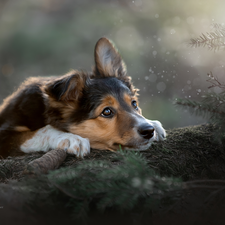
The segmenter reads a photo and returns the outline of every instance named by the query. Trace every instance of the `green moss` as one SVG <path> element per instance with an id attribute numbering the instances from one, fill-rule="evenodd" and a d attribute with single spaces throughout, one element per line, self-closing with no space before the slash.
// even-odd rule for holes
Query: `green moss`
<path id="1" fill-rule="evenodd" d="M 145 155 L 149 160 L 151 165 L 155 167 L 162 175 L 166 175 L 178 177 L 181 177 L 185 180 L 193 179 L 212 178 L 224 178 L 224 158 L 225 154 L 222 147 L 219 143 L 215 142 L 214 135 L 215 130 L 216 132 L 216 127 L 212 125 L 199 125 L 201 126 L 196 126 L 181 128 L 170 130 L 168 132 L 167 140 L 161 143 L 153 145 Z M 154 160 L 150 159 L 154 158 Z"/>
<path id="2" fill-rule="evenodd" d="M 130 217 L 134 212 L 139 215 L 143 216 L 143 211 L 147 217 L 146 222 L 152 220 L 152 216 L 149 212 L 157 213 L 161 216 L 161 209 L 168 212 L 167 216 L 171 210 L 179 215 L 182 215 L 179 210 L 184 209 L 185 213 L 192 212 L 194 207 L 200 207 L 200 211 L 203 211 L 205 203 L 209 195 L 220 209 L 223 203 L 219 204 L 216 197 L 224 188 L 225 168 L 225 154 L 222 145 L 215 142 L 214 133 L 217 128 L 212 125 L 203 125 L 191 127 L 179 128 L 168 131 L 167 141 L 153 144 L 151 148 L 141 154 L 134 152 L 124 152 L 120 150 L 117 154 L 110 151 L 92 150 L 90 155 L 83 159 L 79 159 L 69 155 L 58 170 L 53 171 L 47 175 L 35 176 L 29 176 L 24 177 L 23 171 L 27 163 L 43 155 L 43 153 L 35 153 L 17 157 L 10 157 L 0 161 L 0 181 L 8 184 L 0 184 L 1 191 L 0 200 L 7 209 L 11 216 L 13 211 L 10 208 L 11 203 L 10 199 L 16 199 L 19 203 L 21 211 L 21 217 L 28 213 L 20 205 L 31 207 L 38 216 L 42 215 L 42 209 L 52 212 L 51 220 L 56 218 L 59 212 L 63 213 L 62 218 L 74 217 L 83 219 L 87 216 L 94 218 L 98 214 L 94 214 L 97 209 L 104 212 L 105 217 L 109 212 L 116 213 L 111 215 L 122 216 L 118 212 L 127 212 Z M 11 180 L 19 180 L 19 182 L 8 182 Z M 221 179 L 219 180 L 205 180 L 207 179 Z M 192 182 L 179 182 L 183 180 Z M 220 198 L 224 200 L 224 195 Z M 168 224 L 166 219 L 164 224 Z M 208 215 L 207 210 L 205 215 Z"/>
<path id="3" fill-rule="evenodd" d="M 199 179 L 212 178 L 216 179 L 221 178 L 225 178 L 225 152 L 222 145 L 215 141 L 214 134 L 217 128 L 212 125 L 202 125 L 196 126 L 172 129 L 167 131 L 167 140 L 163 142 L 153 144 L 151 148 L 146 151 L 142 152 L 143 156 L 146 157 L 149 166 L 155 170 L 163 176 L 177 177 L 181 178 L 185 181 L 195 179 Z M 22 172 L 27 163 L 43 155 L 43 153 L 33 153 L 18 157 L 12 157 L 0 161 L 0 172 L 1 182 L 6 182 L 11 179 L 19 179 L 23 177 Z M 105 151 L 92 149 L 91 154 L 83 159 L 79 159 L 73 156 L 68 156 L 61 167 L 66 167 L 70 166 L 75 167 L 84 160 L 92 160 L 90 161 L 99 160 L 106 160 L 115 165 L 120 164 L 113 157 L 114 153 L 110 151 Z"/>

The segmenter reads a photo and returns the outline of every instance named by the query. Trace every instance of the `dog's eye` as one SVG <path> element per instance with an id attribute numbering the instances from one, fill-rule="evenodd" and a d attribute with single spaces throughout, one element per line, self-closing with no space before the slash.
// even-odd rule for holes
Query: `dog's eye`
<path id="1" fill-rule="evenodd" d="M 137 103 L 134 99 L 131 103 L 133 107 L 137 110 L 138 110 L 138 108 Z"/>
<path id="2" fill-rule="evenodd" d="M 113 113 L 111 109 L 107 107 L 107 108 L 104 109 L 101 114 L 103 117 L 108 117 L 108 118 L 113 116 Z"/>

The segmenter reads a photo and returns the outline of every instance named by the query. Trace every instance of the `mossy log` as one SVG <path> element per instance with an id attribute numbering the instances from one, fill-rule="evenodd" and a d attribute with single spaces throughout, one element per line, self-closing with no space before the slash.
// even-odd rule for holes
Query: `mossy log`
<path id="1" fill-rule="evenodd" d="M 162 175 L 174 177 L 178 177 L 185 181 L 197 179 L 225 179 L 225 153 L 223 145 L 216 142 L 214 134 L 217 128 L 215 126 L 206 124 L 206 125 L 193 126 L 173 129 L 167 131 L 168 134 L 166 142 L 155 143 L 146 151 L 141 152 L 147 159 L 150 167 L 154 169 Z M 36 172 L 45 173 L 49 170 L 55 169 L 59 167 L 74 166 L 83 160 L 97 160 L 101 159 L 111 161 L 113 152 L 94 149 L 92 149 L 90 155 L 84 157 L 84 159 L 78 158 L 74 156 L 66 155 L 62 150 L 52 151 L 45 154 L 40 152 L 28 154 L 21 156 L 13 157 L 9 157 L 6 159 L 1 159 L 0 164 L 0 182 L 6 182 L 11 179 L 16 179 L 18 180 L 24 176 L 23 170 L 32 170 Z M 56 159 L 50 157 L 54 152 L 56 155 Z M 57 154 L 61 152 L 61 156 Z M 44 161 L 48 162 L 43 164 Z"/>
<path id="2" fill-rule="evenodd" d="M 153 223 L 156 224 L 206 224 L 210 221 L 213 224 L 224 224 L 225 188 L 225 153 L 223 144 L 215 140 L 216 127 L 212 125 L 201 125 L 189 127 L 173 129 L 168 131 L 167 141 L 153 144 L 147 151 L 142 152 L 148 163 L 148 166 L 152 168 L 162 176 L 167 176 L 181 178 L 182 182 L 182 188 L 177 192 L 173 192 L 176 196 L 176 200 L 174 204 L 166 201 L 159 210 L 142 218 L 144 212 L 125 214 L 115 213 L 101 214 L 91 214 L 90 217 L 93 221 L 87 224 L 103 224 L 133 224 L 136 219 L 135 214 L 141 217 L 137 220 L 143 220 L 145 224 Z M 47 178 L 49 175 L 38 176 L 42 173 L 62 167 L 79 167 L 83 160 L 90 160 L 93 162 L 96 160 L 106 160 L 113 164 L 113 168 L 121 163 L 115 160 L 114 153 L 110 151 L 104 151 L 92 149 L 91 154 L 82 159 L 68 155 L 62 150 L 58 149 L 45 153 L 37 153 L 27 154 L 23 156 L 9 157 L 0 161 L 0 181 L 7 184 L 0 184 L 2 192 L 0 195 L 0 202 L 5 209 L 8 209 L 3 211 L 0 207 L 0 213 L 1 221 L 8 221 L 9 217 L 13 221 L 17 218 L 20 218 L 21 224 L 30 224 L 30 214 L 24 211 L 18 217 L 17 210 L 19 206 L 22 209 L 22 203 L 29 202 L 31 195 L 21 195 L 21 189 L 25 194 L 35 185 L 39 186 L 37 198 L 44 198 L 47 192 L 46 188 L 53 186 L 57 189 L 51 196 L 58 196 L 57 193 L 61 193 L 61 198 L 57 197 L 53 205 L 50 217 L 51 222 L 71 222 L 67 207 L 62 211 L 62 202 L 70 198 L 71 201 L 78 201 L 82 202 L 80 198 L 74 199 L 67 190 L 68 186 L 59 186 Z M 42 216 L 40 210 L 36 212 L 35 219 L 44 221 L 45 212 L 47 206 L 39 199 L 44 212 Z M 14 199 L 18 202 L 12 205 L 10 199 Z M 76 182 L 72 182 L 72 191 L 76 186 Z M 8 182 L 11 180 L 23 180 L 20 182 Z M 25 214 L 28 222 L 24 223 Z M 53 200 L 47 198 L 48 204 Z M 29 177 L 30 172 L 35 176 Z M 34 208 L 38 201 L 34 201 Z M 28 172 L 28 177 L 24 171 Z M 25 175 L 27 179 L 22 179 Z M 16 209 L 12 208 L 15 204 Z M 23 184 L 20 188 L 19 184 Z M 57 211 L 59 207 L 61 211 Z M 55 203 L 59 204 L 57 207 Z"/>

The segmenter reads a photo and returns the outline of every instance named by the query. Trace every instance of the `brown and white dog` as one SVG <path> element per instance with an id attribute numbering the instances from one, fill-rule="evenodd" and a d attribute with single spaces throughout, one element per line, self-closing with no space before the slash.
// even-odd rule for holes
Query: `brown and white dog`
<path id="1" fill-rule="evenodd" d="M 12 95 L 5 99 L 0 108 L 0 156 L 6 157 L 16 150 L 20 150 L 26 153 L 38 151 L 48 151 L 51 149 L 62 148 L 69 153 L 81 157 L 87 155 L 90 151 L 90 147 L 98 149 L 118 150 L 120 145 L 123 149 L 147 150 L 152 142 L 162 140 L 166 137 L 166 133 L 159 121 L 151 121 L 144 118 L 138 105 L 137 92 L 132 83 L 131 78 L 127 75 L 126 66 L 118 52 L 111 42 L 106 38 L 101 38 L 97 43 L 95 47 L 95 64 L 92 74 L 74 70 L 63 76 L 57 77 L 39 77 L 27 79 Z"/>

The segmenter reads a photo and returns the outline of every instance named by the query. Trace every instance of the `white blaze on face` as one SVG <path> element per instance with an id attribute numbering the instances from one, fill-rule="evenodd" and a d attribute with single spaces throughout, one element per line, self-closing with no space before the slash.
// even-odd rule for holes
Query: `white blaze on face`
<path id="1" fill-rule="evenodd" d="M 137 143 L 137 147 L 133 148 L 126 148 L 129 150 L 135 150 L 142 151 L 146 150 L 151 146 L 152 142 L 157 141 L 161 141 L 165 140 L 166 136 L 166 132 L 162 125 L 159 121 L 155 120 L 149 120 L 142 116 L 138 114 L 130 114 L 130 116 L 134 118 L 135 122 L 135 124 L 134 131 L 138 133 L 138 127 L 140 127 L 145 123 L 147 123 L 151 125 L 154 129 L 154 134 L 152 138 L 150 138 L 148 142 L 142 145 Z"/>
<path id="2" fill-rule="evenodd" d="M 154 136 L 152 137 L 153 141 L 161 141 L 165 140 L 166 136 L 166 132 L 164 128 L 163 128 L 161 123 L 159 121 L 155 120 L 150 120 L 146 119 L 150 125 L 151 124 L 154 128 L 155 129 L 154 133 Z"/>

